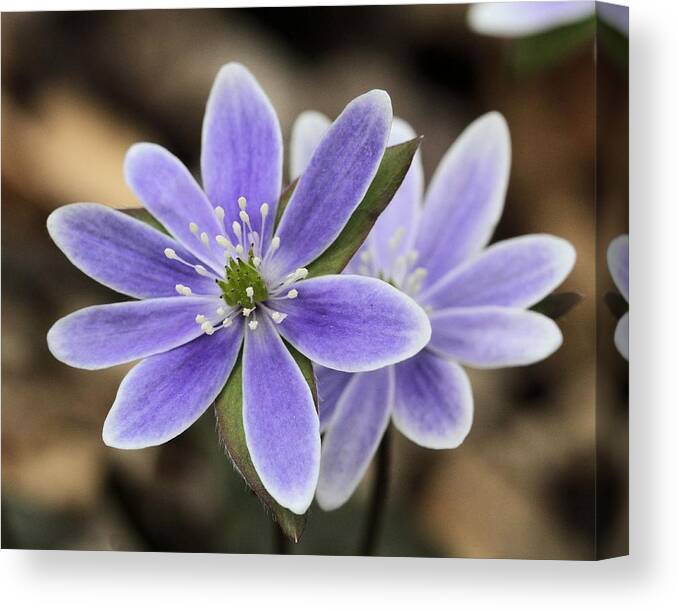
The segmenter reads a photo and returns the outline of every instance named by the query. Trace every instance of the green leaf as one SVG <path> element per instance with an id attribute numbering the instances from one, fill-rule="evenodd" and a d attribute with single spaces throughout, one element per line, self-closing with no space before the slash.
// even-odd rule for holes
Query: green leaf
<path id="1" fill-rule="evenodd" d="M 283 213 L 286 208 L 289 201 L 295 189 L 298 182 L 298 177 L 284 189 L 282 193 L 278 204 L 274 226 L 274 231 L 276 230 L 280 222 Z"/>
<path id="2" fill-rule="evenodd" d="M 577 293 L 570 292 L 564 293 L 551 294 L 537 304 L 532 307 L 531 310 L 546 316 L 554 320 L 560 319 L 568 313 L 583 300 L 583 295 Z"/>
<path id="3" fill-rule="evenodd" d="M 541 33 L 517 39 L 513 42 L 511 58 L 513 68 L 519 74 L 528 74 L 538 70 L 550 67 L 581 49 L 587 41 L 593 41 L 596 33 L 596 17 L 591 17 L 585 20 L 563 26 Z"/>
<path id="4" fill-rule="evenodd" d="M 246 443 L 242 412 L 242 351 L 225 386 L 215 402 L 218 435 L 231 460 L 248 485 L 255 493 L 261 502 L 268 508 L 286 536 L 295 542 L 299 541 L 306 525 L 306 515 L 297 515 L 277 503 L 265 489 L 255 469 Z M 295 359 L 312 392 L 316 407 L 318 403 L 316 384 L 311 362 L 290 345 L 285 344 Z"/>
<path id="5" fill-rule="evenodd" d="M 169 233 L 165 227 L 153 216 L 144 208 L 135 208 L 131 209 L 121 210 L 126 214 L 141 221 L 162 232 L 169 235 Z"/>
<path id="6" fill-rule="evenodd" d="M 374 179 L 363 199 L 335 241 L 314 261 L 308 267 L 308 277 L 340 273 L 350 261 L 355 253 L 364 242 L 376 221 L 396 193 L 406 175 L 423 137 L 420 136 L 412 140 L 387 148 Z"/>

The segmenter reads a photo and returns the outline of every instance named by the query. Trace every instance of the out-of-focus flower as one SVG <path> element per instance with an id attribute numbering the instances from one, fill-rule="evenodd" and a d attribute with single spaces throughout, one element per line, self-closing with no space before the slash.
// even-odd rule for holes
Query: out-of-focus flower
<path id="1" fill-rule="evenodd" d="M 427 310 L 433 329 L 431 341 L 423 351 L 404 362 L 368 373 L 350 374 L 318 368 L 321 429 L 325 430 L 317 498 L 322 509 L 337 509 L 351 496 L 366 470 L 391 419 L 404 435 L 421 446 L 437 449 L 456 448 L 470 432 L 473 414 L 473 397 L 469 380 L 461 364 L 484 369 L 526 365 L 542 360 L 557 350 L 562 343 L 561 331 L 551 319 L 527 309 L 543 299 L 567 277 L 575 262 L 575 251 L 567 241 L 550 235 L 531 235 L 506 240 L 486 248 L 503 209 L 510 168 L 511 147 L 508 126 L 500 113 L 490 113 L 477 120 L 460 136 L 441 161 L 425 196 L 421 159 L 417 156 L 400 188 L 349 267 L 349 271 L 384 279 L 415 299 Z M 330 121 L 317 113 L 305 113 L 296 121 L 292 142 L 293 174 L 302 172 L 305 156 L 309 155 Z M 415 132 L 404 122 L 395 118 L 391 135 L 392 144 L 410 139 Z"/>
<path id="2" fill-rule="evenodd" d="M 557 1 L 555 2 L 491 2 L 474 4 L 468 11 L 468 22 L 471 29 L 480 34 L 503 37 L 523 37 L 541 33 L 590 18 L 597 14 L 607 23 L 628 37 L 629 28 L 628 7 L 619 5 L 586 1 Z"/>
<path id="3" fill-rule="evenodd" d="M 278 503 L 296 513 L 306 512 L 316 489 L 320 457 L 319 421 L 310 389 L 283 338 L 315 363 L 345 371 L 366 371 L 403 360 L 418 352 L 430 338 L 430 324 L 424 312 L 411 298 L 378 280 L 341 274 L 306 279 L 306 265 L 315 260 L 340 233 L 365 194 L 377 170 L 387 144 L 392 118 L 390 99 L 385 92 L 374 90 L 352 101 L 321 139 L 274 233 L 274 224 L 281 187 L 283 154 L 281 131 L 276 113 L 255 78 L 240 64 L 228 64 L 219 71 L 207 105 L 202 134 L 202 189 L 179 160 L 160 146 L 144 143 L 131 147 L 125 162 L 126 180 L 151 214 L 168 230 L 170 236 L 119 212 L 91 203 L 67 205 L 48 217 L 49 234 L 74 265 L 104 285 L 139 300 L 84 308 L 58 321 L 47 334 L 51 353 L 69 365 L 93 370 L 142 359 L 124 379 L 103 427 L 103 440 L 112 447 L 134 449 L 165 443 L 185 430 L 210 406 L 226 383 L 243 344 L 243 424 L 251 459 L 265 488 Z"/>
<path id="4" fill-rule="evenodd" d="M 629 304 L 629 236 L 626 234 L 616 238 L 610 243 L 607 253 L 607 258 L 609 270 L 615 284 L 625 299 Z M 614 341 L 617 348 L 625 359 L 629 360 L 629 311 L 620 318 L 614 336 Z"/>

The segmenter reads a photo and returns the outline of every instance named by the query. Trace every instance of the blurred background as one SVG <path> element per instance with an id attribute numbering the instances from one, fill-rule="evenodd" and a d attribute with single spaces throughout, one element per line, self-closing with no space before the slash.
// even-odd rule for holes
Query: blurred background
<path id="1" fill-rule="evenodd" d="M 464 125 L 486 111 L 500 110 L 507 118 L 513 137 L 513 164 L 506 208 L 494 240 L 534 232 L 554 233 L 571 241 L 578 251 L 578 264 L 562 289 L 582 293 L 584 301 L 560 321 L 565 343 L 555 355 L 537 366 L 497 371 L 471 371 L 475 400 L 475 426 L 458 450 L 437 452 L 417 447 L 395 432 L 391 495 L 377 553 L 385 555 L 586 559 L 627 551 L 628 367 L 612 344 L 616 320 L 602 299 L 613 287 L 604 259 L 607 243 L 628 229 L 628 81 L 617 63 L 599 57 L 596 77 L 592 36 L 545 66 L 518 60 L 519 43 L 478 36 L 467 30 L 464 5 L 27 13 L 2 14 L 2 546 L 6 548 L 261 553 L 276 551 L 276 528 L 218 446 L 212 409 L 184 434 L 162 447 L 128 452 L 107 448 L 101 440 L 102 424 L 127 366 L 96 372 L 73 370 L 50 357 L 44 336 L 54 320 L 81 307 L 122 299 L 73 268 L 48 238 L 45 217 L 60 204 L 90 200 L 125 209 L 139 205 L 122 180 L 124 151 L 134 142 L 146 139 L 166 146 L 198 172 L 201 120 L 212 81 L 223 62 L 246 63 L 274 102 L 287 142 L 293 119 L 309 107 L 335 117 L 350 99 L 374 87 L 388 90 L 396 112 L 426 137 L 422 149 L 427 179 Z M 356 554 L 366 517 L 369 475 L 347 506 L 328 514 L 313 505 L 303 540 L 288 553 Z"/>

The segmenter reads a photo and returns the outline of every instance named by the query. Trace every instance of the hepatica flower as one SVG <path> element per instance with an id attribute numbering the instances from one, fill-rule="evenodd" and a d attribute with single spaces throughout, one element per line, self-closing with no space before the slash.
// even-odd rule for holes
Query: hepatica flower
<path id="1" fill-rule="evenodd" d="M 311 391 L 282 338 L 311 360 L 326 367 L 355 372 L 379 368 L 411 356 L 427 344 L 431 328 L 424 312 L 406 295 L 378 280 L 347 275 L 307 278 L 307 268 L 336 238 L 367 191 L 386 148 L 392 117 L 388 94 L 374 90 L 352 101 L 320 141 L 274 232 L 282 175 L 282 138 L 277 116 L 266 95 L 247 69 L 231 63 L 221 69 L 209 98 L 203 125 L 201 166 L 204 191 L 176 157 L 160 146 L 144 143 L 131 147 L 125 162 L 125 179 L 147 209 L 172 235 L 168 235 L 122 213 L 91 203 L 67 205 L 48 217 L 49 234 L 74 265 L 104 285 L 139 300 L 84 308 L 58 321 L 47 334 L 51 352 L 66 364 L 87 369 L 97 369 L 141 359 L 123 380 L 103 428 L 104 443 L 116 448 L 135 449 L 165 443 L 189 427 L 213 402 L 225 384 L 242 348 L 243 423 L 250 456 L 262 483 L 275 500 L 295 513 L 304 513 L 313 498 L 318 477 L 320 453 L 319 422 Z"/>
<path id="2" fill-rule="evenodd" d="M 607 257 L 609 270 L 615 284 L 626 301 L 629 302 L 629 235 L 621 235 L 613 240 L 608 247 Z M 629 313 L 627 312 L 620 319 L 617 326 L 614 337 L 614 341 L 617 348 L 625 359 L 629 360 Z"/>
<path id="3" fill-rule="evenodd" d="M 624 6 L 590 1 L 556 1 L 554 2 L 490 2 L 474 4 L 469 10 L 468 21 L 470 28 L 477 33 L 488 35 L 513 38 L 534 35 L 589 19 L 597 14 L 607 23 L 628 37 L 629 29 L 628 8 Z"/>
<path id="4" fill-rule="evenodd" d="M 508 128 L 502 116 L 492 112 L 473 123 L 458 139 L 443 158 L 424 197 L 421 159 L 416 158 L 397 194 L 376 223 L 365 245 L 352 262 L 349 270 L 385 280 L 416 299 L 427 311 L 432 325 L 432 339 L 425 349 L 406 361 L 371 372 L 345 373 L 318 368 L 321 427 L 325 432 L 317 497 L 320 506 L 327 510 L 338 508 L 351 496 L 367 468 L 390 421 L 409 439 L 425 448 L 442 449 L 458 447 L 470 431 L 473 414 L 473 398 L 470 382 L 462 366 L 493 368 L 527 365 L 549 357 L 562 343 L 561 331 L 551 319 L 528 309 L 554 290 L 567 277 L 576 259 L 573 247 L 562 239 L 547 235 L 532 235 L 505 240 L 486 248 L 502 212 L 509 175 L 511 148 Z M 293 142 L 293 171 L 300 172 L 304 162 L 330 121 L 315 113 L 306 113 L 296 121 Z M 410 126 L 396 118 L 391 135 L 391 144 L 412 138 Z"/>

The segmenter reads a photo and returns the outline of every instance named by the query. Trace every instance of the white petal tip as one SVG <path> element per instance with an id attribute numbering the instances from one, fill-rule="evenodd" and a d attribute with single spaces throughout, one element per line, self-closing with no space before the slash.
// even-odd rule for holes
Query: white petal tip
<path id="1" fill-rule="evenodd" d="M 385 90 L 377 89 L 373 89 L 356 99 L 368 101 L 376 106 L 380 106 L 385 111 L 387 111 L 392 119 L 392 104 L 390 96 Z"/>

